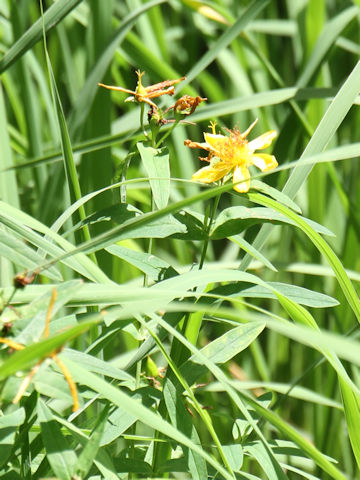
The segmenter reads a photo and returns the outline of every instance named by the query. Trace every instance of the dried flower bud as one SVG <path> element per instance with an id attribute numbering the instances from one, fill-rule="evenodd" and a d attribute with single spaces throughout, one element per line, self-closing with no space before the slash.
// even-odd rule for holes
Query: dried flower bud
<path id="1" fill-rule="evenodd" d="M 194 97 L 187 95 L 183 96 L 177 100 L 173 107 L 174 111 L 181 114 L 188 115 L 192 114 L 200 103 L 207 100 L 207 98 L 203 98 L 199 96 Z"/>

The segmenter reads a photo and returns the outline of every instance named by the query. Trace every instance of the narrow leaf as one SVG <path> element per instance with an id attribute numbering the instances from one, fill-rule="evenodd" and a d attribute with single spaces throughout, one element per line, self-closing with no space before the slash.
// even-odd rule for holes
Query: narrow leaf
<path id="1" fill-rule="evenodd" d="M 159 149 L 155 149 L 151 147 L 146 147 L 141 143 L 137 143 L 137 147 L 140 153 L 141 158 L 148 175 L 154 201 L 158 209 L 165 208 L 168 203 L 170 192 L 170 177 L 169 154 L 166 148 Z"/>
<path id="2" fill-rule="evenodd" d="M 78 460 L 74 450 L 64 437 L 62 433 L 59 425 L 55 419 L 51 411 L 41 399 L 39 399 L 37 408 L 38 418 L 40 423 L 42 440 L 47 454 L 47 458 L 55 475 L 61 480 L 72 480 L 74 471 Z"/>

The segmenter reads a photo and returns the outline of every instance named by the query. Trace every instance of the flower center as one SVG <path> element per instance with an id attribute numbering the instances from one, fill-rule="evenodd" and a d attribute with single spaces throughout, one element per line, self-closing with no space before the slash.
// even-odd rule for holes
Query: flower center
<path id="1" fill-rule="evenodd" d="M 230 136 L 225 138 L 223 142 L 219 145 L 217 151 L 217 155 L 224 161 L 234 166 L 246 164 L 249 156 L 248 141 L 244 139 L 239 135 L 233 132 L 231 132 Z"/>

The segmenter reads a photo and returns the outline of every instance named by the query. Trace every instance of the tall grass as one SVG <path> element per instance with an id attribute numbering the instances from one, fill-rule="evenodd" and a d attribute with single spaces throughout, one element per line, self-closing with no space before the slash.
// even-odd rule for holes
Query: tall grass
<path id="1" fill-rule="evenodd" d="M 0 295 L 1 311 L 0 478 L 119 479 L 151 478 L 232 479 L 360 479 L 360 349 L 358 341 L 360 260 L 359 107 L 360 91 L 359 2 L 315 0 L 288 2 L 219 0 L 209 2 L 186 0 L 63 0 L 38 2 L 0 0 Z M 280 166 L 264 174 L 251 166 L 251 189 L 246 193 L 235 192 L 231 179 L 203 185 L 190 179 L 205 163 L 197 159 L 210 153 L 187 148 L 183 141 L 204 142 L 203 134 L 215 120 L 217 134 L 234 135 L 225 129 L 245 130 L 258 117 L 258 122 L 248 137 L 249 141 L 272 129 L 279 133 L 270 150 Z M 128 94 L 100 88 L 99 83 L 136 90 L 136 70 L 144 71 L 143 86 L 187 77 L 174 85 L 175 97 L 164 95 L 149 100 L 159 106 L 148 119 L 149 104 Z M 190 115 L 173 105 L 182 95 L 205 98 Z M 169 109 L 165 122 L 155 116 Z"/>

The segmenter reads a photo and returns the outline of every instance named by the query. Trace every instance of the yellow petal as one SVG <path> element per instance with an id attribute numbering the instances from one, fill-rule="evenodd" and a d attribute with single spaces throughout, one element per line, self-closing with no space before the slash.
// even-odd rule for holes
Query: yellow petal
<path id="1" fill-rule="evenodd" d="M 277 167 L 278 165 L 277 161 L 273 155 L 265 154 L 252 154 L 251 157 L 250 163 L 258 168 L 262 171 L 268 171 L 273 169 Z"/>
<path id="2" fill-rule="evenodd" d="M 257 123 L 258 121 L 257 117 L 254 122 L 249 126 L 247 130 L 245 130 L 242 134 L 241 132 L 241 137 L 245 139 L 247 136 Z"/>
<path id="3" fill-rule="evenodd" d="M 225 141 L 228 141 L 228 137 L 224 136 L 225 135 L 218 134 L 204 133 L 204 137 L 207 144 L 215 151 L 219 151 L 224 144 Z"/>
<path id="4" fill-rule="evenodd" d="M 225 162 L 219 162 L 213 166 L 211 165 L 202 168 L 196 172 L 192 176 L 192 180 L 196 180 L 205 183 L 211 183 L 221 179 L 231 170 L 231 166 L 225 164 Z"/>
<path id="5" fill-rule="evenodd" d="M 255 150 L 267 148 L 269 146 L 270 146 L 273 140 L 277 135 L 277 133 L 275 130 L 271 130 L 251 141 L 250 141 L 248 145 L 251 152 L 254 152 Z"/>
<path id="6" fill-rule="evenodd" d="M 226 25 L 230 25 L 230 24 L 225 18 L 212 8 L 206 5 L 202 5 L 198 8 L 198 12 L 203 15 L 207 17 L 220 23 L 222 23 Z"/>
<path id="7" fill-rule="evenodd" d="M 233 176 L 234 189 L 239 192 L 241 193 L 245 193 L 249 190 L 250 186 L 250 175 L 249 171 L 247 167 L 243 165 L 240 165 L 235 168 Z M 242 183 L 237 183 L 240 182 Z"/>

